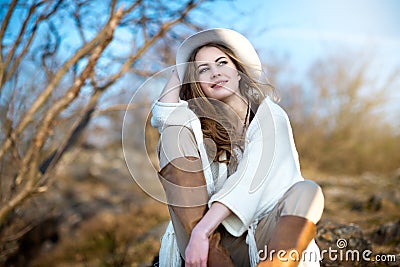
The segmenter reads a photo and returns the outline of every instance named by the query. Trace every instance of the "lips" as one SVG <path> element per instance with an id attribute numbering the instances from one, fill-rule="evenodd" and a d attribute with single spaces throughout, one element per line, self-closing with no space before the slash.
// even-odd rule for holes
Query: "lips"
<path id="1" fill-rule="evenodd" d="M 211 88 L 215 89 L 223 87 L 228 81 L 224 80 L 220 80 L 222 81 L 217 81 L 217 82 L 212 84 Z"/>

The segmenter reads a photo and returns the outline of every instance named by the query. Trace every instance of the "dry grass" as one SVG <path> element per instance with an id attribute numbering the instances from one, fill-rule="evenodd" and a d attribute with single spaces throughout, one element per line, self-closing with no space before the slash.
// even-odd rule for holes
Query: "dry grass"
<path id="1" fill-rule="evenodd" d="M 138 266 L 144 263 L 150 263 L 155 255 L 157 255 L 159 247 L 159 229 L 163 228 L 160 224 L 168 219 L 168 211 L 166 206 L 153 201 L 139 207 L 135 207 L 122 214 L 114 214 L 110 212 L 103 212 L 82 223 L 76 231 L 69 233 L 63 233 L 59 244 L 49 253 L 43 253 L 31 266 L 43 266 Z"/>

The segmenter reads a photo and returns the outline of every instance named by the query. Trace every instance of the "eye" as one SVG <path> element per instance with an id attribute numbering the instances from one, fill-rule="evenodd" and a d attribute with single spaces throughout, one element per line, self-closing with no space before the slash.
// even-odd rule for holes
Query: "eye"
<path id="1" fill-rule="evenodd" d="M 218 66 L 220 66 L 228 64 L 228 61 L 224 60 L 222 60 L 218 62 Z"/>
<path id="2" fill-rule="evenodd" d="M 205 68 L 201 68 L 199 71 L 199 75 L 200 74 L 204 73 L 209 70 L 209 67 L 203 67 Z"/>

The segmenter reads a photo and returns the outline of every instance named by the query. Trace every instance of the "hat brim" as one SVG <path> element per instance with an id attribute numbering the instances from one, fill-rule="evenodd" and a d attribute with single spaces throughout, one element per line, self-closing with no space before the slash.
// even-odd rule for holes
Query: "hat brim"
<path id="1" fill-rule="evenodd" d="M 219 44 L 223 45 L 229 48 L 243 65 L 250 75 L 254 78 L 258 79 L 262 71 L 262 66 L 258 55 L 253 46 L 246 37 L 239 33 L 229 29 L 219 28 L 215 28 L 198 32 L 185 39 L 179 47 L 176 56 L 176 62 L 178 74 L 181 81 L 183 81 L 186 69 L 186 64 L 190 56 L 193 52 L 196 49 L 210 43 Z"/>

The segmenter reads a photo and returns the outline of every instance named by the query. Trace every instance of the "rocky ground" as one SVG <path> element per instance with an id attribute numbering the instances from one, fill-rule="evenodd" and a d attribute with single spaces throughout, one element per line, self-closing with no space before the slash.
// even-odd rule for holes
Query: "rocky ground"
<path id="1" fill-rule="evenodd" d="M 329 255 L 325 255 L 322 266 L 400 266 L 400 185 L 400 173 L 394 173 L 390 175 L 380 175 L 366 174 L 359 176 L 331 175 L 322 175 L 315 172 L 305 170 L 305 176 L 313 179 L 319 183 L 323 189 L 325 197 L 325 207 L 324 214 L 318 226 L 317 242 L 322 250 L 337 249 L 337 259 L 343 259 L 343 261 L 329 259 Z M 346 261 L 346 252 L 354 250 L 359 251 L 360 261 Z M 365 259 L 371 258 L 369 262 L 362 259 L 362 251 L 371 250 L 371 257 L 367 251 Z M 347 258 L 352 259 L 349 253 Z M 387 260 L 382 262 L 383 257 Z M 342 258 L 340 253 L 344 253 Z"/>
<path id="2" fill-rule="evenodd" d="M 86 147 L 77 149 L 66 158 L 66 164 L 58 170 L 57 178 L 46 193 L 39 197 L 38 206 L 44 211 L 42 220 L 36 220 L 25 240 L 21 241 L 14 257 L 10 259 L 7 266 L 150 266 L 158 252 L 159 240 L 168 220 L 168 212 L 166 206 L 143 192 L 132 179 L 125 163 L 122 151 L 114 148 L 98 150 Z M 330 176 L 309 170 L 304 170 L 305 176 L 316 181 L 322 186 L 326 200 L 324 216 L 318 226 L 318 234 L 317 241 L 322 250 L 336 249 L 338 260 L 331 260 L 327 255 L 323 258 L 322 266 L 400 266 L 400 192 L 399 187 L 400 173 L 384 176 L 369 174 L 355 177 L 343 175 Z M 345 256 L 340 262 L 340 254 L 355 249 L 362 251 L 372 250 L 371 259 L 376 261 L 345 261 Z M 146 166 L 147 159 L 141 154 L 134 151 L 129 152 L 139 166 Z M 395 262 L 377 262 L 376 255 L 398 255 Z M 143 167 L 140 171 L 144 177 L 152 177 L 155 173 L 151 169 Z"/>

